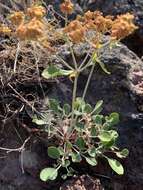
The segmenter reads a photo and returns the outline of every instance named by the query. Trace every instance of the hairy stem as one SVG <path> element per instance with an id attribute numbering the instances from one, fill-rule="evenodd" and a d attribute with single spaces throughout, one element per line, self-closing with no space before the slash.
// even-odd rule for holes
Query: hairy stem
<path id="1" fill-rule="evenodd" d="M 73 89 L 72 102 L 72 109 L 71 122 L 70 128 L 68 132 L 70 133 L 72 131 L 74 122 L 74 105 L 76 97 L 77 87 L 78 77 L 78 73 L 76 77 L 75 77 Z"/>
<path id="2" fill-rule="evenodd" d="M 95 62 L 92 66 L 90 73 L 87 80 L 83 94 L 82 99 L 84 100 L 85 97 L 89 86 L 90 80 L 91 82 L 91 77 L 92 77 L 95 66 Z"/>
<path id="3" fill-rule="evenodd" d="M 69 65 L 65 60 L 60 57 L 61 56 L 56 55 L 57 58 L 61 61 L 63 65 L 69 69 L 74 70 L 74 68 Z"/>

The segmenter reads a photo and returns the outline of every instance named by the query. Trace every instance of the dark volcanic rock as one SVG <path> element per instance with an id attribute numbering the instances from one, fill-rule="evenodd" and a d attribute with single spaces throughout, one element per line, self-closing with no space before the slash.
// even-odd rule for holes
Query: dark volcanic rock
<path id="1" fill-rule="evenodd" d="M 123 44 L 118 45 L 120 46 L 114 48 L 111 50 L 107 47 L 101 50 L 101 55 L 100 59 L 111 73 L 110 75 L 106 74 L 100 69 L 99 64 L 96 68 L 95 74 L 93 75 L 91 84 L 89 88 L 88 100 L 91 104 L 99 99 L 105 99 L 105 112 L 110 111 L 117 111 L 122 113 L 122 115 L 132 115 L 128 113 L 138 113 L 138 111 L 142 112 L 143 100 L 143 61 L 139 58 Z M 79 63 L 79 65 L 85 53 L 89 47 L 85 44 L 81 44 L 83 45 L 74 47 L 75 54 Z M 60 47 L 60 51 L 63 58 L 69 62 L 71 62 L 70 53 L 66 46 L 62 46 L 64 47 Z M 81 95 L 87 76 L 88 71 L 82 74 L 81 79 L 79 82 L 80 89 L 79 90 L 79 95 Z M 61 82 L 58 86 L 63 94 L 67 92 L 66 96 L 70 96 L 69 88 L 62 88 L 66 85 Z M 53 91 L 55 94 L 55 89 L 59 90 L 56 86 Z M 61 97 L 65 97 L 62 94 Z"/>

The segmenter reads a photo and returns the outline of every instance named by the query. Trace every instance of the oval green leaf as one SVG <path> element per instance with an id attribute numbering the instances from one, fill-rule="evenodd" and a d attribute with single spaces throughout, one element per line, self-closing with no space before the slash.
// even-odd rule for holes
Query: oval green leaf
<path id="1" fill-rule="evenodd" d="M 96 166 L 97 164 L 97 160 L 94 158 L 89 157 L 85 157 L 87 163 L 91 165 L 92 166 Z"/>
<path id="2" fill-rule="evenodd" d="M 44 168 L 40 173 L 40 179 L 45 182 L 49 180 L 55 180 L 57 178 L 58 174 L 58 173 L 57 169 L 53 168 Z"/>
<path id="3" fill-rule="evenodd" d="M 93 148 L 89 148 L 87 151 L 89 155 L 89 156 L 94 157 L 96 156 L 96 152 L 97 152 L 95 147 L 91 147 Z"/>
<path id="4" fill-rule="evenodd" d="M 48 156 L 54 159 L 58 159 L 60 156 L 60 151 L 58 150 L 59 149 L 53 146 L 50 147 L 48 147 Z"/>
<path id="5" fill-rule="evenodd" d="M 96 104 L 94 109 L 93 112 L 95 114 L 99 114 L 102 110 L 103 100 L 99 100 Z"/>
<path id="6" fill-rule="evenodd" d="M 120 158 L 126 158 L 129 154 L 129 150 L 125 148 L 126 149 L 124 149 L 120 152 L 116 152 L 116 155 Z"/>
<path id="7" fill-rule="evenodd" d="M 81 137 L 79 137 L 78 139 L 77 137 L 76 144 L 78 147 L 78 148 L 82 150 L 86 148 L 85 147 L 86 144 L 83 138 Z"/>
<path id="8" fill-rule="evenodd" d="M 45 71 L 43 71 L 42 75 L 45 79 L 49 79 L 58 77 L 63 76 L 67 76 L 71 74 L 72 73 L 74 72 L 71 70 L 64 70 L 60 68 L 53 65 L 51 65 L 47 68 L 43 70 Z"/>
<path id="9" fill-rule="evenodd" d="M 113 159 L 107 158 L 109 164 L 112 169 L 119 175 L 123 175 L 124 173 L 124 169 L 121 163 L 115 159 Z"/>
<path id="10" fill-rule="evenodd" d="M 72 159 L 72 162 L 77 162 L 78 163 L 82 161 L 82 158 L 79 153 L 72 153 L 71 155 Z"/>

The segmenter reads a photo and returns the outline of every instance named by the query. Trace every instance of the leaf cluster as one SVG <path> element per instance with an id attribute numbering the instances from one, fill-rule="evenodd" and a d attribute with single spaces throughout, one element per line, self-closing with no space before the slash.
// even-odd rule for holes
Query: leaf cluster
<path id="1" fill-rule="evenodd" d="M 85 161 L 92 166 L 96 166 L 98 162 L 98 158 L 102 157 L 106 159 L 111 167 L 117 174 L 122 175 L 124 172 L 123 166 L 121 164 L 118 160 L 110 158 L 110 155 L 115 154 L 119 158 L 125 158 L 129 153 L 127 149 L 120 150 L 116 145 L 117 140 L 119 136 L 117 132 L 113 127 L 118 124 L 119 120 L 119 114 L 114 112 L 109 115 L 105 116 L 101 114 L 103 102 L 102 100 L 97 102 L 95 106 L 93 107 L 85 102 L 82 98 L 76 98 L 76 100 L 74 103 L 74 126 L 71 131 L 70 125 L 71 119 L 71 106 L 68 104 L 64 104 L 62 107 L 57 100 L 53 99 L 49 99 L 49 105 L 48 109 L 52 112 L 54 119 L 55 117 L 54 124 L 49 126 L 51 137 L 55 136 L 59 140 L 60 144 L 55 145 L 53 141 L 53 146 L 49 146 L 47 151 L 50 158 L 56 160 L 56 164 L 52 167 L 45 168 L 41 171 L 40 176 L 41 180 L 45 181 L 50 180 L 55 180 L 61 167 L 65 169 L 65 173 L 62 177 L 65 179 L 69 176 L 73 175 L 74 171 L 72 167 L 73 163 L 81 163 L 81 161 Z M 44 119 L 43 124 L 41 119 L 34 119 L 33 121 L 37 124 L 43 125 L 47 124 Z"/>

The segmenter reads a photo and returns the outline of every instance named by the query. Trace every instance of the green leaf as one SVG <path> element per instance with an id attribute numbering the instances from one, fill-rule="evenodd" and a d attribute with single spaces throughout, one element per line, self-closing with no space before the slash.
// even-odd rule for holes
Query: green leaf
<path id="1" fill-rule="evenodd" d="M 91 147 L 93 148 L 89 148 L 88 151 L 87 149 L 89 156 L 94 157 L 96 156 L 96 148 L 95 147 Z"/>
<path id="2" fill-rule="evenodd" d="M 38 119 L 36 115 L 35 114 L 32 120 L 32 122 L 38 125 L 46 125 L 48 123 L 42 119 Z"/>
<path id="3" fill-rule="evenodd" d="M 63 160 L 62 163 L 62 167 L 68 167 L 70 165 L 70 161 L 68 160 Z"/>
<path id="4" fill-rule="evenodd" d="M 72 73 L 74 72 L 71 70 L 64 70 L 53 65 L 51 65 L 47 68 L 45 69 L 44 70 L 42 74 L 43 77 L 47 79 L 55 78 L 58 77 L 63 76 L 67 76 L 71 74 Z"/>
<path id="5" fill-rule="evenodd" d="M 102 125 L 103 115 L 93 115 L 92 117 L 93 121 L 96 125 Z"/>
<path id="6" fill-rule="evenodd" d="M 82 157 L 81 157 L 80 153 L 76 153 L 72 152 L 71 156 L 72 158 L 72 162 L 77 162 L 78 163 L 82 161 Z"/>
<path id="7" fill-rule="evenodd" d="M 101 141 L 105 143 L 108 143 L 114 139 L 116 139 L 118 137 L 118 133 L 116 131 L 112 130 L 108 131 L 101 131 L 101 132 L 98 136 Z"/>
<path id="8" fill-rule="evenodd" d="M 102 143 L 104 147 L 104 148 L 108 149 L 114 146 L 116 141 L 115 139 L 110 140 L 112 141 L 106 142 L 102 142 Z M 108 150 L 107 149 L 107 151 L 108 151 Z"/>
<path id="9" fill-rule="evenodd" d="M 104 63 L 100 61 L 98 61 L 98 63 L 102 69 L 106 74 L 111 74 L 111 72 L 109 72 L 106 68 Z"/>
<path id="10" fill-rule="evenodd" d="M 88 114 L 90 114 L 93 110 L 91 105 L 90 104 L 86 104 L 83 111 Z"/>
<path id="11" fill-rule="evenodd" d="M 118 132 L 114 130 L 109 130 L 111 131 L 108 131 L 111 135 L 113 139 L 117 139 L 119 135 L 118 136 Z"/>
<path id="12" fill-rule="evenodd" d="M 71 106 L 68 104 L 64 104 L 63 109 L 63 111 L 65 115 L 69 115 L 71 110 Z"/>
<path id="13" fill-rule="evenodd" d="M 106 157 L 106 159 L 107 159 L 110 166 L 118 175 L 123 175 L 124 173 L 124 169 L 121 163 L 115 159 L 111 159 Z"/>
<path id="14" fill-rule="evenodd" d="M 40 173 L 40 179 L 45 182 L 49 180 L 55 180 L 57 178 L 58 174 L 58 173 L 57 169 L 53 168 L 47 168 L 43 169 Z"/>
<path id="15" fill-rule="evenodd" d="M 129 150 L 125 148 L 126 149 L 124 149 L 120 152 L 116 152 L 116 155 L 120 158 L 126 158 L 129 154 Z"/>
<path id="16" fill-rule="evenodd" d="M 110 129 L 115 125 L 119 123 L 119 114 L 115 112 L 112 113 L 108 116 L 105 117 L 106 122 L 105 122 L 103 126 L 105 127 L 103 128 Z"/>
<path id="17" fill-rule="evenodd" d="M 64 149 L 62 147 L 58 147 L 59 152 L 61 156 L 64 155 Z"/>
<path id="18" fill-rule="evenodd" d="M 65 144 L 67 149 L 71 149 L 73 145 L 72 144 L 70 141 L 66 141 L 66 143 Z"/>
<path id="19" fill-rule="evenodd" d="M 78 148 L 82 150 L 86 148 L 85 147 L 86 144 L 83 138 L 81 137 L 79 137 L 78 139 L 77 137 L 76 144 L 78 147 Z"/>
<path id="20" fill-rule="evenodd" d="M 112 123 L 112 125 L 115 125 L 119 123 L 119 114 L 115 112 L 111 113 L 109 117 L 110 123 Z"/>
<path id="21" fill-rule="evenodd" d="M 102 131 L 104 132 L 101 132 L 98 136 L 101 141 L 105 142 L 109 142 L 113 139 L 112 138 L 111 134 L 107 131 Z"/>
<path id="22" fill-rule="evenodd" d="M 102 110 L 103 100 L 101 100 L 97 102 L 93 111 L 94 114 L 99 114 Z"/>
<path id="23" fill-rule="evenodd" d="M 75 129 L 79 132 L 82 132 L 80 131 L 84 130 L 85 126 L 84 123 L 76 123 Z"/>
<path id="24" fill-rule="evenodd" d="M 94 125 L 91 129 L 91 134 L 92 138 L 96 137 L 97 133 L 95 126 Z"/>
<path id="25" fill-rule="evenodd" d="M 86 105 L 84 100 L 80 97 L 77 97 L 74 103 L 74 108 L 75 110 L 79 110 L 80 111 L 84 109 L 85 105 Z"/>
<path id="26" fill-rule="evenodd" d="M 97 164 L 97 162 L 95 158 L 87 157 L 85 157 L 87 163 L 93 166 L 96 166 Z"/>
<path id="27" fill-rule="evenodd" d="M 60 157 L 60 153 L 59 149 L 53 146 L 49 147 L 48 148 L 48 156 L 54 159 L 58 159 Z"/>

